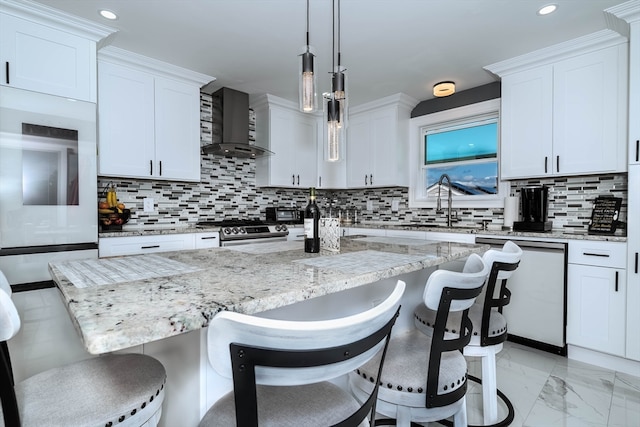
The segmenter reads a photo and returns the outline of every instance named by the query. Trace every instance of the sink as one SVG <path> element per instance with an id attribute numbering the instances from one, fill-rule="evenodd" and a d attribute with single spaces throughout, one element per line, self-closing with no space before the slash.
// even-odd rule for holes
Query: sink
<path id="1" fill-rule="evenodd" d="M 467 230 L 479 230 L 482 228 L 477 225 L 453 225 L 449 227 L 445 225 L 435 224 L 430 224 L 408 223 L 400 224 L 400 226 L 404 227 L 425 228 L 448 230 L 462 229 Z"/>

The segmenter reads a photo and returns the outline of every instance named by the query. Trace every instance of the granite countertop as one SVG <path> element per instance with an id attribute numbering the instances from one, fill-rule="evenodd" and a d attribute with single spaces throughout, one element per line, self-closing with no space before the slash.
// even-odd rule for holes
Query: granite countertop
<path id="1" fill-rule="evenodd" d="M 455 225 L 451 227 L 422 224 L 418 223 L 414 224 L 388 221 L 379 221 L 377 222 L 365 222 L 354 224 L 343 225 L 343 227 L 353 228 L 372 229 L 406 230 L 451 233 L 474 234 L 485 236 L 505 237 L 539 239 L 548 239 L 564 241 L 571 240 L 584 240 L 626 242 L 628 238 L 619 230 L 613 235 L 591 235 L 584 229 L 554 229 L 548 232 L 527 232 L 513 231 L 491 228 L 484 230 L 476 224 L 462 225 Z M 139 236 L 169 234 L 178 234 L 216 231 L 209 228 L 205 228 L 193 226 L 171 227 L 126 227 L 121 231 L 99 232 L 99 238 L 114 237 Z M 299 225 L 288 225 L 289 228 L 299 227 Z"/>
<path id="2" fill-rule="evenodd" d="M 435 266 L 442 263 L 486 250 L 487 246 L 391 237 L 354 237 L 341 239 L 340 252 L 322 251 L 318 254 L 306 254 L 300 241 L 252 244 L 226 248 L 216 248 L 110 258 L 49 263 L 49 270 L 62 295 L 70 315 L 88 351 L 93 354 L 109 352 L 165 338 L 206 327 L 213 316 L 223 310 L 252 314 L 375 282 L 379 280 Z"/>

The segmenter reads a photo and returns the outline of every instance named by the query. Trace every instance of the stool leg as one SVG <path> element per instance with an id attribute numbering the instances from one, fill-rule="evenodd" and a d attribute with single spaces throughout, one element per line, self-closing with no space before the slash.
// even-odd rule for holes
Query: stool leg
<path id="1" fill-rule="evenodd" d="M 483 413 L 485 425 L 494 424 L 497 420 L 497 391 L 496 368 L 496 357 L 495 352 L 489 351 L 481 358 L 482 362 Z"/>
<path id="2" fill-rule="evenodd" d="M 411 411 L 410 407 L 402 406 L 398 406 L 396 414 L 396 427 L 410 427 L 412 422 Z"/>
<path id="3" fill-rule="evenodd" d="M 453 421 L 454 427 L 467 427 L 468 424 L 466 406 L 466 397 L 462 397 L 462 405 L 459 411 L 455 414 L 454 413 Z"/>

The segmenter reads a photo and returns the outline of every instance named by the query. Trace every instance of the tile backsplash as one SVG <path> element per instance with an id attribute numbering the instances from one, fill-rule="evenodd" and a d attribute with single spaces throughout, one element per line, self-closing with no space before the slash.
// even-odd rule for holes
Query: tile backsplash
<path id="1" fill-rule="evenodd" d="M 116 187 L 119 200 L 125 203 L 133 212 L 127 227 L 146 226 L 158 226 L 169 227 L 193 225 L 200 220 L 215 220 L 245 218 L 264 218 L 266 206 L 305 207 L 308 199 L 308 189 L 258 188 L 255 184 L 255 161 L 250 159 L 237 159 L 206 154 L 201 156 L 202 179 L 200 183 L 158 181 L 138 179 L 117 179 L 99 176 L 98 185 L 101 197 L 111 183 Z M 627 174 L 595 175 L 593 176 L 552 178 L 540 180 L 512 181 L 512 194 L 516 194 L 521 186 L 542 184 L 550 186 L 549 197 L 549 218 L 553 223 L 554 229 L 573 229 L 586 231 L 591 214 L 593 201 L 598 196 L 607 194 L 622 198 L 621 220 L 626 222 L 627 194 Z M 357 209 L 360 221 L 422 222 L 443 225 L 446 220 L 444 215 L 435 213 L 435 209 L 408 209 L 408 189 L 399 187 L 389 188 L 341 190 L 318 190 L 319 206 L 328 213 L 330 204 L 342 208 Z M 469 209 L 456 208 L 458 220 L 466 223 L 487 221 L 501 225 L 503 221 L 503 207 L 497 208 Z M 143 200 L 146 196 L 154 199 L 154 212 L 143 212 Z M 397 212 L 391 212 L 394 199 L 400 203 Z M 368 200 L 372 205 L 372 210 L 366 210 Z"/>

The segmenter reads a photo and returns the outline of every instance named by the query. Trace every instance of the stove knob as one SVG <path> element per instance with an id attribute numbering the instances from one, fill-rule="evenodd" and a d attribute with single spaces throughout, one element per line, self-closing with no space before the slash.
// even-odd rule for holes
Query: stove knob
<path id="1" fill-rule="evenodd" d="M 276 231 L 281 231 L 281 227 L 280 225 L 276 225 L 275 228 Z"/>
<path id="2" fill-rule="evenodd" d="M 239 232 L 242 234 L 246 233 L 246 229 L 245 228 L 241 228 L 240 227 Z"/>
<path id="3" fill-rule="evenodd" d="M 231 230 L 229 227 L 227 227 L 223 229 L 223 233 L 226 234 L 231 234 L 232 231 Z"/>
<path id="4" fill-rule="evenodd" d="M 237 227 L 233 227 L 232 231 L 234 234 L 238 234 L 239 230 Z"/>
<path id="5" fill-rule="evenodd" d="M 283 231 L 287 231 L 287 227 L 286 225 L 282 225 L 281 228 L 282 229 L 279 231 L 285 232 Z"/>

